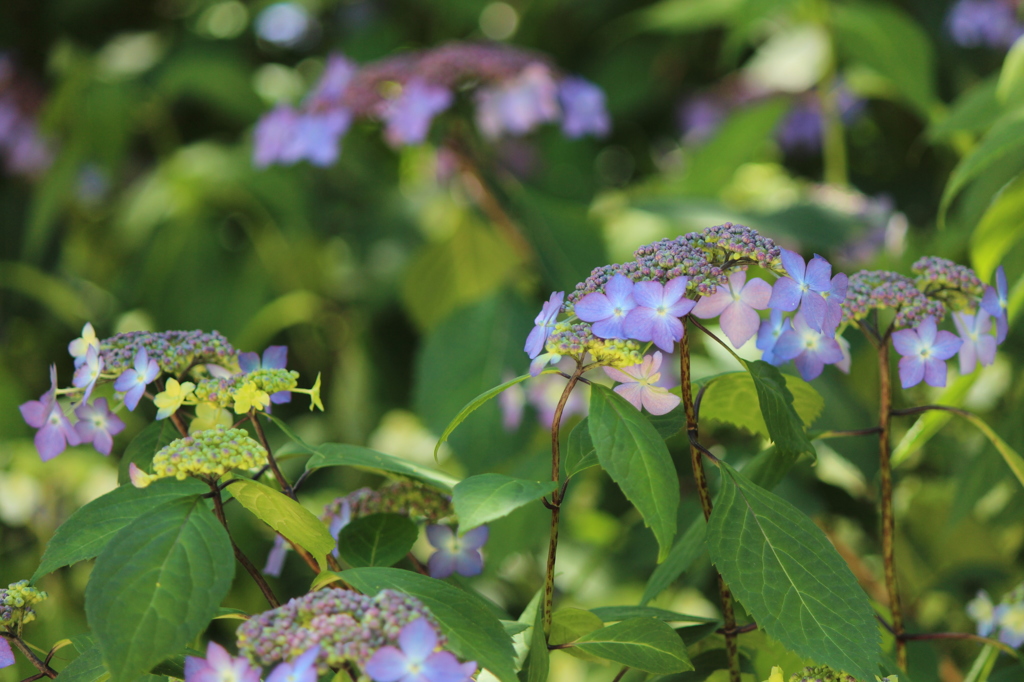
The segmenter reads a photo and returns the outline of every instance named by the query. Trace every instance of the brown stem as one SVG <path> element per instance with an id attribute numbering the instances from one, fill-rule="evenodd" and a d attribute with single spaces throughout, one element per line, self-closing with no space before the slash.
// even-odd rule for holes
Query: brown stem
<path id="1" fill-rule="evenodd" d="M 870 427 L 870 428 L 855 430 L 831 430 L 822 432 L 814 436 L 814 439 L 825 439 L 845 437 L 852 437 L 878 434 L 881 430 L 880 427 Z"/>
<path id="2" fill-rule="evenodd" d="M 904 639 L 903 620 L 896 576 L 894 553 L 894 518 L 892 500 L 893 491 L 890 444 L 890 433 L 892 410 L 892 397 L 888 342 L 885 338 L 879 346 L 879 379 L 880 411 L 879 440 L 881 487 L 882 547 L 885 579 L 892 619 L 893 630 L 896 638 L 896 653 L 897 665 L 903 670 L 907 670 L 907 653 Z"/>
<path id="3" fill-rule="evenodd" d="M 618 673 L 612 681 L 613 682 L 620 682 L 626 673 L 629 669 L 629 667 L 625 665 Z"/>
<path id="4" fill-rule="evenodd" d="M 280 603 L 260 572 L 234 542 L 225 516 L 221 497 L 215 481 L 207 481 L 211 488 L 215 514 L 227 533 L 232 546 L 235 557 L 256 583 L 272 608 L 278 607 Z"/>
<path id="5" fill-rule="evenodd" d="M 742 634 L 755 631 L 759 628 L 756 623 L 749 623 L 745 625 L 737 627 L 730 631 L 728 631 L 724 628 L 720 628 L 716 630 L 716 633 L 725 635 L 730 633 L 737 634 Z"/>
<path id="6" fill-rule="evenodd" d="M 187 428 L 178 412 L 176 411 L 169 416 L 172 422 L 182 436 L 183 437 L 188 437 L 188 432 Z"/>
<path id="7" fill-rule="evenodd" d="M 698 447 L 698 421 L 692 391 L 692 383 L 688 337 L 685 333 L 686 318 L 683 319 L 684 334 L 680 344 L 680 367 L 682 400 L 686 417 L 686 427 L 689 439 L 691 464 L 705 520 L 709 520 L 712 510 L 712 502 L 703 463 L 702 448 Z M 730 682 L 741 682 L 735 617 L 731 592 L 721 575 L 716 572 L 723 615 L 726 647 L 729 662 Z"/>
<path id="8" fill-rule="evenodd" d="M 552 613 L 551 609 L 553 600 L 554 582 L 554 573 L 558 539 L 560 508 L 563 492 L 557 485 L 560 481 L 560 445 L 559 440 L 560 422 L 565 405 L 573 389 L 586 369 L 582 362 L 578 361 L 576 370 L 570 378 L 562 394 L 554 412 L 551 429 L 552 439 L 552 481 L 556 482 L 556 487 L 552 494 L 552 502 L 548 505 L 551 510 L 551 525 L 544 588 L 543 617 L 544 631 L 546 636 L 550 633 Z"/>
<path id="9" fill-rule="evenodd" d="M 40 674 L 53 679 L 57 677 L 58 673 L 46 663 L 39 659 L 27 644 L 15 633 L 9 631 L 0 634 L 4 638 L 12 642 L 33 665 L 38 670 Z"/>
<path id="10" fill-rule="evenodd" d="M 972 633 L 950 632 L 940 632 L 938 633 L 905 633 L 899 638 L 903 641 L 937 640 L 942 639 L 965 640 L 974 641 L 998 648 L 1009 653 L 1015 657 L 1020 657 L 1016 650 L 1000 641 Z"/>
<path id="11" fill-rule="evenodd" d="M 256 432 L 261 444 L 266 451 L 270 468 L 283 492 L 294 500 L 297 500 L 296 496 L 292 487 L 282 473 L 275 459 L 258 416 L 254 410 L 250 410 L 249 417 L 254 426 Z"/>
<path id="12" fill-rule="evenodd" d="M 894 416 L 909 416 L 933 410 L 945 411 L 965 417 L 974 417 L 973 413 L 966 410 L 950 406 L 940 405 L 926 405 L 896 410 L 891 410 L 890 414 Z"/>

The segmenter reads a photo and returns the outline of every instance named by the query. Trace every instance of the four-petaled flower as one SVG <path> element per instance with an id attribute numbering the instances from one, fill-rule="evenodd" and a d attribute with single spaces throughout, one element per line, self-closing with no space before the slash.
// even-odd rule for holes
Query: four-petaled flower
<path id="1" fill-rule="evenodd" d="M 680 403 L 680 397 L 670 393 L 666 388 L 656 385 L 661 376 L 659 372 L 662 360 L 662 353 L 658 351 L 651 355 L 645 356 L 641 364 L 620 368 L 604 367 L 605 374 L 621 384 L 613 390 L 623 397 L 639 410 L 645 407 L 652 415 L 662 415 L 668 413 Z"/>
<path id="2" fill-rule="evenodd" d="M 769 318 L 761 322 L 757 336 L 756 347 L 763 351 L 762 360 L 773 365 L 781 365 L 785 361 L 776 357 L 774 350 L 779 339 L 784 332 L 792 330 L 792 325 L 789 319 L 784 319 L 781 310 L 772 308 Z"/>
<path id="3" fill-rule="evenodd" d="M 282 662 L 273 669 L 267 678 L 265 682 L 316 682 L 318 677 L 316 662 L 321 650 L 319 645 L 301 654 L 294 662 Z"/>
<path id="4" fill-rule="evenodd" d="M 1000 627 L 999 640 L 1013 648 L 1017 648 L 1024 644 L 1024 601 L 1014 603 L 1002 603 L 994 609 L 994 617 Z"/>
<path id="5" fill-rule="evenodd" d="M 442 525 L 429 525 L 426 529 L 428 540 L 437 550 L 428 560 L 428 568 L 431 576 L 435 578 L 444 578 L 456 573 L 467 577 L 479 575 L 483 568 L 483 559 L 479 550 L 487 542 L 489 531 L 487 526 L 479 526 L 459 537 L 450 526 Z"/>
<path id="6" fill-rule="evenodd" d="M 574 310 L 579 319 L 592 324 L 593 334 L 599 338 L 612 339 L 628 338 L 623 326 L 626 316 L 638 305 L 633 296 L 635 286 L 631 279 L 621 274 L 616 274 L 605 284 L 605 292 L 592 292 L 582 297 L 576 304 Z"/>
<path id="7" fill-rule="evenodd" d="M 434 117 L 447 109 L 453 101 L 453 94 L 448 88 L 431 84 L 418 77 L 414 77 L 406 83 L 398 97 L 383 104 L 380 114 L 386 123 L 385 138 L 390 145 L 395 146 L 419 144 L 425 140 Z"/>
<path id="8" fill-rule="evenodd" d="M 904 329 L 892 333 L 893 346 L 902 357 L 899 362 L 899 371 L 902 387 L 908 388 L 924 381 L 934 387 L 945 387 L 947 369 L 945 361 L 955 355 L 962 344 L 961 339 L 947 331 L 938 331 L 935 319 L 931 315 L 922 321 L 916 329 Z"/>
<path id="9" fill-rule="evenodd" d="M 267 347 L 263 352 L 262 361 L 256 352 L 247 352 L 239 353 L 238 358 L 239 368 L 246 374 L 262 369 L 285 369 L 287 364 L 288 347 L 281 345 Z M 270 395 L 271 404 L 282 404 L 291 402 L 291 391 L 278 391 Z"/>
<path id="10" fill-rule="evenodd" d="M 783 362 L 793 359 L 801 376 L 807 382 L 816 378 L 822 373 L 824 365 L 841 362 L 843 358 L 842 350 L 838 342 L 821 331 L 811 328 L 801 310 L 792 319 L 793 329 L 784 332 L 779 338 L 772 351 L 774 358 Z"/>
<path id="11" fill-rule="evenodd" d="M 195 409 L 196 414 L 194 419 L 189 424 L 188 431 L 190 435 L 196 432 L 219 427 L 230 428 L 233 422 L 230 412 L 215 403 L 207 402 L 202 402 L 197 405 Z"/>
<path id="12" fill-rule="evenodd" d="M 970 601 L 966 604 L 966 612 L 977 624 L 977 634 L 983 637 L 987 637 L 994 631 L 996 624 L 995 606 L 987 592 L 984 590 L 979 590 L 975 598 Z"/>
<path id="13" fill-rule="evenodd" d="M 399 632 L 398 641 L 400 649 L 389 645 L 381 648 L 373 655 L 364 667 L 364 672 L 376 682 L 466 682 L 477 669 L 476 662 L 459 663 L 455 655 L 447 651 L 436 651 L 438 644 L 437 634 L 427 620 L 421 617 L 405 625 Z"/>
<path id="14" fill-rule="evenodd" d="M 978 362 L 983 366 L 988 366 L 994 362 L 998 343 L 996 337 L 991 334 L 991 316 L 985 309 L 979 309 L 976 314 L 954 312 L 952 316 L 954 324 L 962 341 L 959 351 L 959 361 L 960 373 L 965 375 L 973 372 Z"/>
<path id="15" fill-rule="evenodd" d="M 97 347 L 93 346 L 89 346 L 83 363 L 78 364 L 73 378 L 72 385 L 78 388 L 85 388 L 84 393 L 82 397 L 82 401 L 87 401 L 97 381 L 100 377 L 103 367 L 103 361 L 99 354 Z"/>
<path id="16" fill-rule="evenodd" d="M 97 451 L 105 455 L 110 455 L 113 443 L 113 437 L 125 429 L 125 424 L 120 418 L 109 410 L 106 398 L 98 398 L 91 404 L 83 402 L 75 409 L 75 413 L 79 420 L 75 425 L 75 429 L 82 443 L 91 442 Z"/>
<path id="17" fill-rule="evenodd" d="M 116 380 L 113 387 L 116 391 L 124 393 L 124 403 L 130 411 L 134 410 L 145 391 L 147 385 L 156 379 L 160 372 L 160 368 L 156 361 L 149 358 L 145 348 L 140 348 L 134 359 L 134 367 L 124 371 Z"/>
<path id="18" fill-rule="evenodd" d="M 822 294 L 833 290 L 833 284 L 831 280 L 831 266 L 823 257 L 815 255 L 808 264 L 799 254 L 784 248 L 781 251 L 781 261 L 788 275 L 776 281 L 768 304 L 769 308 L 775 308 L 785 311 L 794 311 L 800 308 L 809 327 L 816 331 L 820 331 L 825 323 L 828 312 L 828 306 Z M 843 286 L 843 297 L 836 297 L 840 303 L 845 294 L 845 286 Z"/>
<path id="19" fill-rule="evenodd" d="M 564 299 L 564 292 L 553 292 L 548 301 L 542 305 L 542 309 L 535 319 L 535 325 L 529 334 L 525 345 L 524 350 L 532 360 L 542 353 L 547 339 L 555 325 L 555 320 L 559 313 Z"/>
<path id="20" fill-rule="evenodd" d="M 757 332 L 760 324 L 760 317 L 756 311 L 766 309 L 772 294 L 772 287 L 762 279 L 756 278 L 746 281 L 746 270 L 736 270 L 728 277 L 728 286 L 719 286 L 713 294 L 700 298 L 691 312 L 695 317 L 706 319 L 721 316 L 720 323 L 722 329 L 734 347 L 740 348 Z"/>
<path id="21" fill-rule="evenodd" d="M 75 339 L 69 343 L 68 350 L 70 354 L 74 359 L 76 368 L 86 360 L 86 356 L 89 348 L 95 348 L 98 352 L 100 349 L 100 342 L 91 323 L 87 322 L 83 327 L 81 337 Z"/>
<path id="22" fill-rule="evenodd" d="M 682 276 L 671 280 L 663 286 L 657 281 L 641 281 L 634 285 L 633 296 L 638 306 L 629 312 L 623 325 L 626 336 L 643 342 L 652 341 L 663 351 L 672 353 L 674 342 L 682 339 L 685 330 L 680 319 L 691 311 L 697 302 L 685 297 L 689 277 Z"/>
<path id="23" fill-rule="evenodd" d="M 234 410 L 236 414 L 244 414 L 250 411 L 250 409 L 263 410 L 270 404 L 270 396 L 253 382 L 249 380 L 234 392 Z"/>
<path id="24" fill-rule="evenodd" d="M 58 456 L 69 445 L 77 445 L 81 442 L 78 434 L 70 423 L 57 400 L 57 384 L 56 365 L 51 365 L 51 387 L 39 400 L 29 401 L 21 405 L 19 409 L 24 419 L 31 427 L 39 429 L 34 438 L 34 442 L 43 462 Z"/>
<path id="25" fill-rule="evenodd" d="M 168 378 L 165 385 L 165 390 L 154 397 L 154 404 L 159 408 L 155 419 L 159 420 L 164 419 L 173 414 L 192 393 L 196 387 L 194 383 L 186 381 L 180 384 L 175 378 Z"/>
<path id="26" fill-rule="evenodd" d="M 185 682 L 259 682 L 261 677 L 261 669 L 253 666 L 244 656 L 233 657 L 220 645 L 212 641 L 208 643 L 206 659 L 186 655 L 184 668 L 185 676 Z"/>
<path id="27" fill-rule="evenodd" d="M 996 269 L 996 287 L 987 286 L 984 292 L 981 305 L 989 314 L 995 317 L 997 331 L 996 340 L 1000 345 L 1005 339 L 1008 332 L 1008 292 L 1006 275 L 1002 265 Z"/>

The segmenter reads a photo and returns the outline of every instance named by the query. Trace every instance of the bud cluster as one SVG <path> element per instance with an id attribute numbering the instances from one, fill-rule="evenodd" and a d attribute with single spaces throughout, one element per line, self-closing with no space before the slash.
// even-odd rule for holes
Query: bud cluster
<path id="1" fill-rule="evenodd" d="M 174 376 L 179 376 L 194 366 L 209 363 L 237 371 L 237 352 L 223 335 L 216 331 L 211 332 L 193 331 L 129 332 L 115 335 L 100 342 L 100 353 L 105 371 L 111 373 L 118 374 L 132 367 L 139 350 L 145 349 L 149 358 L 156 361 L 161 371 Z"/>
<path id="2" fill-rule="evenodd" d="M 954 311 L 965 310 L 975 310 L 985 291 L 985 286 L 972 269 L 941 257 L 927 256 L 921 258 L 912 265 L 912 271 L 917 275 L 915 281 L 919 289 L 931 298 L 940 300 L 950 309 Z"/>
<path id="3" fill-rule="evenodd" d="M 435 630 L 439 628 L 432 614 L 417 598 L 390 590 L 383 590 L 373 597 L 338 588 L 328 588 L 298 597 L 281 606 L 251 618 L 240 627 L 237 634 L 239 651 L 256 664 L 267 665 L 291 659 L 319 645 L 320 652 L 316 662 L 319 673 L 323 674 L 346 664 L 353 664 L 362 669 L 376 651 L 385 646 L 397 644 L 402 626 L 423 617 Z M 439 645 L 444 646 L 447 638 L 438 633 Z"/>
<path id="4" fill-rule="evenodd" d="M 358 489 L 327 504 L 321 519 L 334 529 L 336 523 L 378 513 L 400 514 L 418 520 L 424 520 L 429 523 L 436 523 L 440 520 L 453 515 L 450 497 L 432 488 L 412 480 L 403 480 L 389 483 L 376 490 L 366 487 Z"/>
<path id="5" fill-rule="evenodd" d="M 198 382 L 194 391 L 195 396 L 198 401 L 211 403 L 225 408 L 234 406 L 237 393 L 244 386 L 249 383 L 254 384 L 255 388 L 270 395 L 282 391 L 291 391 L 297 387 L 299 374 L 297 371 L 282 369 L 267 369 L 261 368 L 247 374 L 238 374 L 223 378 L 214 377 L 203 379 Z"/>
<path id="6" fill-rule="evenodd" d="M 47 593 L 31 586 L 27 580 L 22 580 L 9 585 L 7 588 L 0 588 L 0 626 L 8 628 L 17 628 L 34 620 L 36 615 L 33 606 L 47 598 Z"/>
<path id="7" fill-rule="evenodd" d="M 155 480 L 172 477 L 182 480 L 189 476 L 202 477 L 220 477 L 228 471 L 236 469 L 251 470 L 267 464 L 267 451 L 242 429 L 215 427 L 175 440 L 156 453 L 152 463 L 153 474 L 146 474 L 136 467 L 132 469 L 132 482 L 137 487 L 146 487 Z"/>
<path id="8" fill-rule="evenodd" d="M 843 322 L 848 323 L 863 319 L 873 310 L 884 309 L 896 310 L 895 328 L 899 329 L 915 327 L 928 317 L 933 317 L 939 322 L 945 317 L 946 309 L 942 302 L 928 297 L 921 291 L 913 280 L 897 273 L 886 271 L 871 271 L 863 270 L 850 277 L 846 297 L 842 304 Z"/>
<path id="9" fill-rule="evenodd" d="M 858 682 L 855 677 L 844 672 L 838 672 L 827 666 L 807 666 L 802 670 L 793 674 L 790 678 L 790 682 Z"/>

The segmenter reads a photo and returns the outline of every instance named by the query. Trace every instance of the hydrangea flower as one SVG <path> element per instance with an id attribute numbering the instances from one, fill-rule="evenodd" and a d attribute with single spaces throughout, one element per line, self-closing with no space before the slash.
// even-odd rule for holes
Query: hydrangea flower
<path id="1" fill-rule="evenodd" d="M 947 369 L 945 361 L 952 357 L 960 348 L 962 341 L 949 331 L 937 331 L 937 326 L 934 318 L 928 317 L 915 329 L 904 329 L 892 333 L 893 346 L 902 357 L 899 362 L 899 371 L 902 387 L 907 388 L 914 386 L 923 380 L 931 386 L 940 387 L 945 386 Z"/>
<path id="2" fill-rule="evenodd" d="M 76 368 L 81 364 L 86 361 L 86 356 L 89 348 L 95 348 L 98 352 L 100 349 L 100 342 L 91 323 L 87 322 L 83 327 L 81 337 L 75 339 L 69 343 L 68 350 L 70 355 L 74 358 Z"/>
<path id="3" fill-rule="evenodd" d="M 16 663 L 13 651 L 8 641 L 4 638 L 0 638 L 0 669 L 2 669 L 13 665 Z"/>
<path id="4" fill-rule="evenodd" d="M 91 394 L 93 389 L 101 374 L 103 367 L 103 361 L 99 354 L 98 348 L 94 346 L 88 347 L 84 361 L 80 364 L 78 364 L 73 378 L 72 385 L 77 388 L 84 388 L 83 401 L 87 401 Z"/>
<path id="5" fill-rule="evenodd" d="M 399 647 L 385 646 L 378 650 L 366 664 L 364 672 L 376 682 L 467 682 L 476 671 L 477 665 L 475 661 L 460 664 L 453 653 L 446 651 L 438 651 L 438 636 L 432 626 L 423 617 L 404 625 L 398 636 Z"/>
<path id="6" fill-rule="evenodd" d="M 230 412 L 216 404 L 209 402 L 201 402 L 195 406 L 195 417 L 189 424 L 188 431 L 191 436 L 196 432 L 219 427 L 228 428 L 234 423 Z"/>
<path id="7" fill-rule="evenodd" d="M 126 370 L 114 381 L 114 390 L 124 393 L 124 404 L 132 412 L 137 406 L 139 401 L 143 395 L 148 384 L 155 380 L 160 375 L 160 368 L 155 360 L 150 359 L 145 348 L 140 348 L 134 358 L 134 367 Z"/>
<path id="8" fill-rule="evenodd" d="M 994 630 L 996 626 L 995 606 L 987 592 L 984 590 L 979 590 L 975 598 L 970 601 L 966 604 L 966 612 L 977 624 L 977 634 L 984 637 L 988 637 Z"/>
<path id="9" fill-rule="evenodd" d="M 488 138 L 496 139 L 506 132 L 516 136 L 526 134 L 541 123 L 557 120 L 560 112 L 557 95 L 557 86 L 547 65 L 535 62 L 528 65 L 516 76 L 496 86 L 484 87 L 477 91 L 477 123 L 482 133 Z"/>
<path id="10" fill-rule="evenodd" d="M 156 419 L 161 420 L 167 418 L 178 410 L 186 399 L 192 394 L 196 386 L 193 382 L 187 382 L 179 383 L 175 378 L 168 378 L 165 385 L 165 389 L 154 397 L 154 403 L 158 409 Z"/>
<path id="11" fill-rule="evenodd" d="M 578 77 L 567 77 L 559 83 L 558 96 L 563 112 L 562 131 L 569 139 L 575 139 L 589 134 L 601 137 L 607 135 L 611 126 L 610 118 L 606 108 L 605 95 L 602 89 L 585 79 Z"/>
<path id="12" fill-rule="evenodd" d="M 997 327 L 996 341 L 1000 344 L 1005 340 L 1008 332 L 1008 291 L 1006 275 L 1002 265 L 996 269 L 996 287 L 986 286 L 982 300 L 982 308 L 995 318 Z"/>
<path id="13" fill-rule="evenodd" d="M 300 655 L 294 662 L 283 662 L 277 665 L 267 677 L 266 682 L 317 682 L 318 674 L 316 663 L 321 650 L 318 645 Z"/>
<path id="14" fill-rule="evenodd" d="M 1000 627 L 999 640 L 1013 648 L 1017 648 L 1024 644 L 1024 602 L 1018 601 L 1009 603 L 1002 603 L 994 609 L 994 617 Z"/>
<path id="15" fill-rule="evenodd" d="M 185 682 L 260 682 L 262 670 L 254 666 L 244 656 L 232 657 L 225 648 L 216 643 L 211 641 L 208 645 L 205 659 L 192 656 L 186 656 L 184 669 L 185 675 Z"/>
<path id="16" fill-rule="evenodd" d="M 234 392 L 234 410 L 237 415 L 246 414 L 252 409 L 259 411 L 264 410 L 271 404 L 270 396 L 267 392 L 262 390 L 253 382 L 247 382 Z"/>
<path id="17" fill-rule="evenodd" d="M 633 294 L 635 285 L 631 279 L 621 274 L 616 274 L 606 283 L 604 293 L 598 292 L 589 293 L 581 298 L 575 303 L 574 312 L 579 319 L 593 324 L 592 331 L 595 336 L 606 339 L 623 339 L 628 337 L 623 327 L 626 317 L 637 305 Z"/>
<path id="18" fill-rule="evenodd" d="M 81 442 L 79 436 L 65 415 L 57 399 L 57 383 L 56 366 L 51 365 L 51 388 L 37 400 L 24 403 L 18 407 L 23 418 L 29 426 L 38 429 L 34 439 L 35 446 L 43 462 L 55 457 L 65 450 L 68 445 L 77 445 Z"/>
<path id="19" fill-rule="evenodd" d="M 483 571 L 483 558 L 479 550 L 487 541 L 490 532 L 487 526 L 479 526 L 467 532 L 459 538 L 450 526 L 436 524 L 427 526 L 426 531 L 429 542 L 438 550 L 428 559 L 428 568 L 431 576 L 435 578 L 445 578 L 455 573 L 468 577 L 478 575 Z"/>
<path id="20" fill-rule="evenodd" d="M 433 118 L 450 107 L 453 100 L 452 92 L 444 87 L 428 83 L 420 77 L 414 77 L 405 84 L 400 95 L 394 99 L 382 104 L 382 117 L 386 123 L 385 138 L 391 146 L 409 145 L 422 143 L 426 138 Z"/>
<path id="21" fill-rule="evenodd" d="M 305 159 L 315 166 L 324 167 L 330 166 L 338 159 L 340 152 L 340 139 L 347 131 L 351 123 L 351 114 L 345 109 L 335 109 L 323 113 L 311 112 L 298 115 L 288 137 L 279 154 L 279 161 L 290 164 Z"/>
<path id="22" fill-rule="evenodd" d="M 1004 49 L 1012 45 L 1017 38 L 1024 34 L 1024 29 L 1017 16 L 1016 3 L 1005 0 L 959 0 L 950 10 L 947 20 L 950 35 L 957 44 L 966 47 L 986 47 Z"/>
<path id="23" fill-rule="evenodd" d="M 662 355 L 660 351 L 645 357 L 640 365 L 618 369 L 604 366 L 605 373 L 614 380 L 621 383 L 613 390 L 626 399 L 637 409 L 646 408 L 652 415 L 663 415 L 674 409 L 681 401 L 680 397 L 670 393 L 666 388 L 656 385 L 662 376 L 659 371 L 662 361 Z"/>
<path id="24" fill-rule="evenodd" d="M 781 365 L 784 361 L 775 356 L 774 350 L 781 335 L 787 331 L 792 330 L 792 324 L 789 319 L 785 319 L 779 309 L 772 309 L 768 319 L 762 321 L 757 333 L 756 347 L 762 351 L 762 360 L 774 365 Z"/>
<path id="25" fill-rule="evenodd" d="M 653 341 L 659 348 L 668 353 L 672 352 L 674 343 L 682 339 L 684 331 L 680 318 L 692 311 L 697 302 L 685 297 L 687 286 L 689 280 L 686 276 L 674 278 L 664 285 L 654 281 L 644 281 L 634 284 L 633 296 L 638 306 L 629 312 L 622 327 L 628 337 L 641 341 Z"/>
<path id="26" fill-rule="evenodd" d="M 253 470 L 267 463 L 267 454 L 265 449 L 242 429 L 228 429 L 216 428 L 196 432 L 194 435 L 174 440 L 155 454 L 152 461 L 152 474 L 145 473 L 134 462 L 129 465 L 129 476 L 135 487 L 142 488 L 161 478 L 172 477 L 183 480 L 189 476 L 209 478 L 218 478 L 233 469 Z"/>
<path id="27" fill-rule="evenodd" d="M 978 362 L 983 366 L 991 365 L 995 361 L 997 338 L 990 333 L 991 327 L 991 317 L 988 312 L 983 309 L 979 309 L 976 314 L 954 312 L 952 316 L 954 324 L 962 342 L 959 351 L 959 363 L 960 373 L 965 375 L 973 372 Z"/>
<path id="28" fill-rule="evenodd" d="M 238 362 L 242 372 L 248 374 L 263 369 L 285 369 L 287 364 L 288 347 L 283 345 L 267 346 L 263 353 L 262 362 L 258 353 L 252 352 L 238 353 Z M 282 390 L 274 392 L 269 396 L 272 404 L 283 404 L 291 402 L 291 391 Z"/>
<path id="29" fill-rule="evenodd" d="M 120 418 L 109 410 L 106 398 L 98 398 L 91 404 L 83 402 L 75 409 L 75 413 L 79 420 L 75 425 L 75 429 L 82 443 L 91 442 L 97 451 L 105 455 L 109 455 L 112 449 L 113 437 L 125 429 L 125 424 Z"/>
<path id="30" fill-rule="evenodd" d="M 772 351 L 774 358 L 783 362 L 793 359 L 801 376 L 806 382 L 815 379 L 822 373 L 824 365 L 838 363 L 844 358 L 838 342 L 821 331 L 810 327 L 802 310 L 793 317 L 792 323 L 793 328 L 781 334 Z"/>
<path id="31" fill-rule="evenodd" d="M 555 292 L 550 295 L 549 300 L 542 305 L 542 309 L 535 319 L 535 326 L 528 335 L 524 349 L 531 359 L 537 358 L 542 352 L 549 336 L 555 325 L 555 321 L 561 309 L 564 299 L 564 292 Z"/>
<path id="32" fill-rule="evenodd" d="M 803 313 L 806 324 L 815 331 L 820 331 L 826 320 L 828 306 L 822 294 L 832 290 L 831 265 L 823 258 L 817 255 L 808 263 L 798 254 L 787 249 L 781 249 L 781 259 L 788 276 L 779 279 L 775 284 L 768 304 L 770 308 L 777 308 L 784 311 L 794 311 L 799 308 Z"/>
<path id="33" fill-rule="evenodd" d="M 728 285 L 719 287 L 714 294 L 700 298 L 691 312 L 696 317 L 706 319 L 721 316 L 720 323 L 722 329 L 734 347 L 739 348 L 758 332 L 761 318 L 756 311 L 766 309 L 772 294 L 772 287 L 762 279 L 756 278 L 746 281 L 746 270 L 737 270 L 729 275 Z"/>

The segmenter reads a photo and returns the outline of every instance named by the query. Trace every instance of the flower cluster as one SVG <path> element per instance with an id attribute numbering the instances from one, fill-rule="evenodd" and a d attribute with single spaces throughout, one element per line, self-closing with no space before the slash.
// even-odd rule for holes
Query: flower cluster
<path id="1" fill-rule="evenodd" d="M 385 139 L 391 146 L 412 145 L 425 141 L 434 117 L 452 107 L 457 93 L 473 87 L 478 128 L 491 140 L 506 135 L 522 136 L 543 123 L 561 121 L 563 133 L 570 138 L 607 134 L 611 126 L 603 92 L 595 85 L 581 78 L 562 74 L 541 55 L 504 45 L 452 43 L 428 50 L 407 53 L 359 66 L 339 55 L 331 55 L 319 82 L 298 109 L 283 104 L 264 116 L 254 131 L 254 164 L 258 167 L 306 160 L 315 165 L 328 166 L 338 160 L 341 139 L 356 118 L 369 118 L 383 122 Z"/>
<path id="2" fill-rule="evenodd" d="M 42 135 L 33 113 L 38 107 L 38 94 L 31 85 L 17 74 L 11 56 L 0 54 L 0 154 L 9 173 L 33 177 L 38 176 L 51 165 L 54 153 L 50 143 Z"/>
<path id="3" fill-rule="evenodd" d="M 388 513 L 408 516 L 414 520 L 434 523 L 453 515 L 450 497 L 432 488 L 411 480 L 402 480 L 386 484 L 377 490 L 367 487 L 358 489 L 327 504 L 321 517 L 337 540 L 339 531 L 354 519 L 377 513 Z"/>
<path id="4" fill-rule="evenodd" d="M 363 669 L 377 651 L 383 647 L 397 644 L 401 628 L 415 620 L 423 619 L 433 628 L 438 627 L 432 615 L 417 598 L 386 589 L 373 597 L 338 588 L 328 588 L 295 598 L 283 605 L 251 618 L 238 629 L 238 649 L 253 663 L 267 665 L 291 659 L 319 646 L 316 666 L 320 673 L 328 673 L 328 668 L 351 664 Z M 440 634 L 437 645 L 444 646 L 447 640 Z"/>
<path id="5" fill-rule="evenodd" d="M 862 270 L 849 278 L 847 296 L 842 305 L 844 323 L 849 323 L 864 319 L 874 310 L 890 309 L 896 312 L 894 324 L 896 329 L 914 327 L 926 318 L 931 317 L 941 320 L 945 315 L 945 306 L 939 301 L 930 299 L 919 290 L 913 280 L 897 273 L 886 271 L 870 271 Z"/>
<path id="6" fill-rule="evenodd" d="M 157 419 L 168 419 L 184 406 L 194 406 L 197 412 L 188 429 L 191 434 L 210 428 L 232 426 L 231 414 L 225 408 L 232 407 L 239 416 L 254 411 L 269 411 L 271 403 L 289 403 L 293 392 L 307 393 L 311 400 L 310 409 L 323 407 L 320 398 L 320 375 L 310 389 L 297 388 L 298 373 L 286 369 L 287 347 L 271 346 L 264 353 L 262 361 L 256 353 L 238 353 L 221 333 L 200 331 L 130 332 L 100 340 L 91 323 L 85 323 L 81 336 L 70 343 L 68 349 L 76 367 L 71 388 L 58 389 L 55 365 L 51 370 L 51 388 L 38 399 L 21 404 L 20 409 L 26 422 L 38 430 L 35 439 L 36 448 L 44 462 L 57 456 L 69 445 L 90 443 L 105 456 L 111 453 L 114 437 L 126 427 L 116 413 L 123 407 L 134 411 L 150 386 L 167 374 L 162 390 L 151 398 L 158 409 Z M 111 382 L 120 402 L 111 409 L 105 397 L 88 402 L 98 384 Z M 59 398 L 68 395 L 73 401 L 71 413 L 78 419 L 73 425 Z"/>
<path id="7" fill-rule="evenodd" d="M 975 599 L 971 600 L 966 607 L 968 615 L 977 622 L 977 634 L 986 637 L 996 634 L 1000 641 L 1014 648 L 1020 647 L 1024 642 L 1024 584 L 1018 586 L 1003 597 L 999 604 L 995 605 L 986 591 L 980 589 Z"/>
<path id="8" fill-rule="evenodd" d="M 986 47 L 1005 50 L 1024 34 L 1024 26 L 1018 17 L 1018 0 L 959 0 L 950 10 L 947 20 L 948 30 L 955 43 L 964 47 Z"/>
<path id="9" fill-rule="evenodd" d="M 152 462 L 152 474 L 148 474 L 132 463 L 129 468 L 132 483 L 139 488 L 146 487 L 154 481 L 163 478 L 174 477 L 181 481 L 190 476 L 205 478 L 217 478 L 234 469 L 251 470 L 267 464 L 267 451 L 242 429 L 225 429 L 220 427 L 197 432 L 193 435 L 175 440 L 156 453 Z"/>
<path id="10" fill-rule="evenodd" d="M 978 300 L 984 295 L 985 287 L 972 269 L 944 258 L 929 256 L 920 259 L 912 265 L 912 271 L 916 276 L 915 283 L 928 297 L 942 301 L 948 309 L 956 311 L 966 308 L 976 308 Z"/>
<path id="11" fill-rule="evenodd" d="M 836 671 L 828 666 L 808 666 L 798 672 L 793 674 L 790 678 L 790 682 L 858 682 L 856 678 L 848 673 Z"/>
<path id="12" fill-rule="evenodd" d="M 36 614 L 32 607 L 48 597 L 47 593 L 31 586 L 27 580 L 22 580 L 11 584 L 6 588 L 0 589 L 0 626 L 5 628 L 18 630 L 21 626 L 34 620 Z"/>

